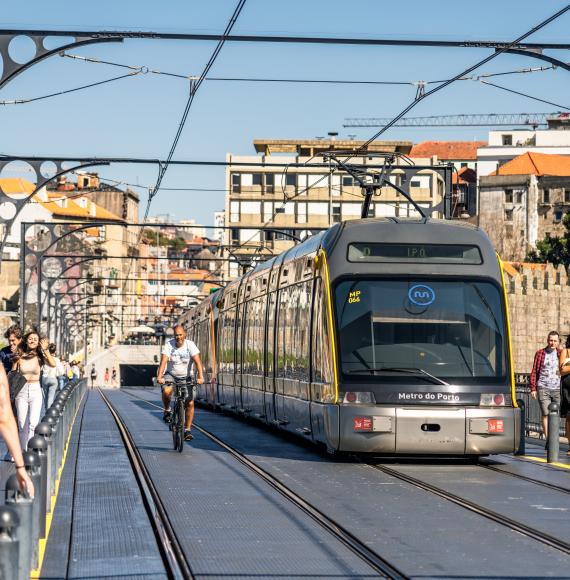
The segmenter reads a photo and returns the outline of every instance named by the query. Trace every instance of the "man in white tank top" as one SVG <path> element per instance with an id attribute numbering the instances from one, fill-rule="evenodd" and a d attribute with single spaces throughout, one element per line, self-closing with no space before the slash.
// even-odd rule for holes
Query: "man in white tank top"
<path id="1" fill-rule="evenodd" d="M 186 332 L 182 326 L 178 325 L 174 329 L 174 338 L 166 341 L 162 353 L 161 360 L 157 374 L 157 382 L 162 386 L 162 398 L 164 406 L 163 420 L 167 421 L 171 418 L 170 406 L 173 390 L 173 386 L 165 386 L 165 378 L 176 381 L 185 380 L 191 377 L 192 364 L 196 365 L 197 375 L 196 383 L 203 384 L 204 380 L 203 369 L 198 348 L 194 342 L 186 339 Z M 191 430 L 194 413 L 194 389 L 191 389 L 186 405 L 185 440 L 189 440 L 193 438 Z"/>

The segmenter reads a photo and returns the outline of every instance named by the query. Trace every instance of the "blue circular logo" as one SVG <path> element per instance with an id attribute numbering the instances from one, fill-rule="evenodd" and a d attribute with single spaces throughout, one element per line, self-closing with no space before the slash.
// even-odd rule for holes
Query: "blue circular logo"
<path id="1" fill-rule="evenodd" d="M 429 286 L 422 284 L 418 284 L 411 287 L 408 292 L 409 301 L 418 306 L 425 307 L 431 305 L 435 301 L 436 295 L 434 290 Z"/>

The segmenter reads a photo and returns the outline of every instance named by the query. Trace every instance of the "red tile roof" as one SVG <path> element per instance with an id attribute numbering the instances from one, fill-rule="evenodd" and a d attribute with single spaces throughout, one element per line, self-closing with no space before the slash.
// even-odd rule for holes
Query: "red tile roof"
<path id="1" fill-rule="evenodd" d="M 472 169 L 467 167 L 463 167 L 457 172 L 453 172 L 452 177 L 452 184 L 465 184 L 476 183 L 477 179 L 477 173 Z"/>
<path id="2" fill-rule="evenodd" d="M 414 145 L 409 155 L 411 157 L 427 157 L 436 156 L 441 160 L 459 161 L 464 160 L 471 160 L 475 161 L 477 157 L 477 149 L 488 144 L 484 141 L 426 141 L 421 143 Z"/>
<path id="3" fill-rule="evenodd" d="M 532 152 L 527 152 L 507 162 L 501 166 L 494 172 L 490 175 L 532 175 L 541 176 L 545 175 L 556 176 L 570 176 L 570 156 L 559 155 L 555 154 L 548 154 Z"/>

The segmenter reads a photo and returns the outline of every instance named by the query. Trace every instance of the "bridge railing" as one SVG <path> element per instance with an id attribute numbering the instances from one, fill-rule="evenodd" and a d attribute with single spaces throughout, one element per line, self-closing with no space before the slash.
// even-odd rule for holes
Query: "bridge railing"
<path id="1" fill-rule="evenodd" d="M 60 479 L 74 421 L 87 387 L 87 379 L 73 380 L 57 394 L 54 401 L 35 430 L 35 434 L 28 443 L 28 450 L 24 452 L 24 465 L 34 485 L 35 496 L 32 500 L 26 492 L 20 490 L 15 474 L 11 475 L 5 483 L 5 503 L 0 506 L 0 578 L 23 580 L 29 579 L 32 570 L 38 578 L 43 552 L 39 550 L 41 540 L 45 542 L 47 532 L 46 519 L 54 507 L 58 480 Z"/>

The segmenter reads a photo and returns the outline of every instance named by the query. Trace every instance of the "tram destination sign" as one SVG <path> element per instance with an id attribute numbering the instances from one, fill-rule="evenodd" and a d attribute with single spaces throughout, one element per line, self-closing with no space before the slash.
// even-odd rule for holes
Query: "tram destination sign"
<path id="1" fill-rule="evenodd" d="M 348 245 L 348 261 L 353 262 L 400 262 L 446 264 L 462 264 L 477 265 L 482 264 L 481 252 L 477 246 L 460 244 L 425 244 L 419 243 L 415 244 L 403 243 L 374 243 L 356 242 Z"/>
<path id="2" fill-rule="evenodd" d="M 455 393 L 440 391 L 419 391 L 411 392 L 407 390 L 405 391 L 393 391 L 383 392 L 381 396 L 376 393 L 376 403 L 382 403 L 405 404 L 429 404 L 472 405 L 478 405 L 480 400 L 480 392 L 455 392 Z"/>

